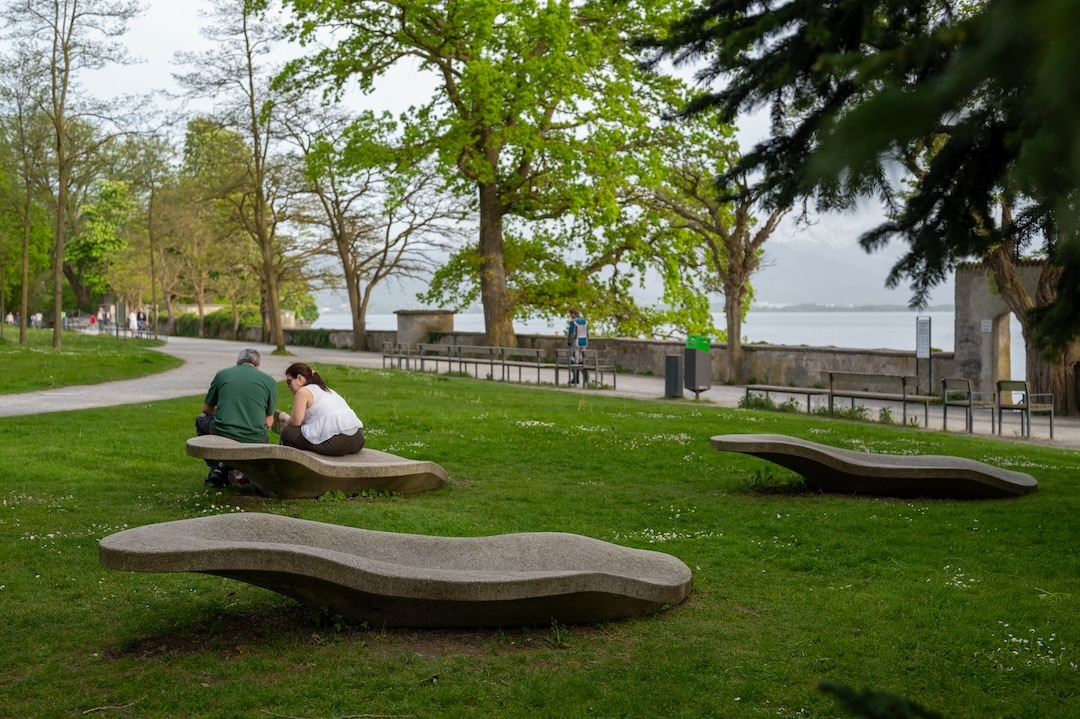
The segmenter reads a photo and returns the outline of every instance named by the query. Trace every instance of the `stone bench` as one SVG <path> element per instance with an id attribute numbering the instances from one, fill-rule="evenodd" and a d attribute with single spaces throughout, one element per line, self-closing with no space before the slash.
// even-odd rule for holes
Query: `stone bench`
<path id="1" fill-rule="evenodd" d="M 325 607 L 347 619 L 377 627 L 483 627 L 591 623 L 651 614 L 687 598 L 692 577 L 689 568 L 675 557 L 658 552 L 628 548 L 577 535 L 560 533 L 523 533 L 471 538 L 436 537 L 366 530 L 261 513 L 233 513 L 147 525 L 111 534 L 99 542 L 100 564 L 115 570 L 151 572 L 197 572 L 232 578 L 287 595 L 310 607 Z"/>
<path id="2" fill-rule="evenodd" d="M 329 492 L 340 492 L 351 495 L 369 491 L 383 491 L 408 494 L 441 488 L 448 482 L 448 475 L 442 467 L 434 462 L 408 459 L 384 452 L 367 448 L 356 454 L 335 457 L 322 455 L 277 444 L 243 443 L 213 434 L 189 438 L 186 444 L 187 455 L 201 459 L 222 462 L 244 474 L 255 488 L 265 496 L 285 499 L 314 498 Z"/>
<path id="3" fill-rule="evenodd" d="M 891 455 L 867 453 L 836 448 L 785 435 L 765 434 L 730 434 L 711 437 L 711 447 L 718 450 L 749 454 L 774 462 L 803 476 L 809 486 L 822 492 L 897 497 L 984 499 L 1020 496 L 1035 491 L 1038 482 L 1029 474 L 1003 469 L 967 458 L 935 455 Z"/>

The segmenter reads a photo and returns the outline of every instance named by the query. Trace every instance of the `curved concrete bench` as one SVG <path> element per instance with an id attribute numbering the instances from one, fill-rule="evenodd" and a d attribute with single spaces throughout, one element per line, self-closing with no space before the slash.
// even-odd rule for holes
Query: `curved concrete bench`
<path id="1" fill-rule="evenodd" d="M 441 488 L 448 483 L 446 470 L 434 462 L 409 459 L 367 448 L 356 454 L 332 457 L 275 444 L 249 444 L 214 435 L 205 435 L 188 439 L 186 445 L 187 454 L 192 457 L 224 462 L 243 473 L 254 487 L 266 496 L 287 499 L 318 497 L 325 493 L 336 491 L 355 495 L 365 491 L 386 491 L 408 494 Z"/>
<path id="2" fill-rule="evenodd" d="M 578 535 L 557 533 L 522 533 L 473 538 L 455 538 L 378 532 L 261 513 L 239 513 L 204 517 L 143 526 L 107 536 L 99 542 L 99 562 L 110 569 L 153 572 L 199 572 L 236 579 L 289 596 L 310 607 L 328 607 L 341 616 L 373 626 L 429 627 L 487 627 L 537 624 L 598 622 L 656 612 L 664 606 L 680 604 L 689 594 L 691 570 L 677 558 L 657 552 L 627 548 Z"/>
<path id="3" fill-rule="evenodd" d="M 910 456 L 877 454 L 840 449 L 785 435 L 761 434 L 731 434 L 711 437 L 711 445 L 713 449 L 749 454 L 768 460 L 792 470 L 803 476 L 809 485 L 824 492 L 885 496 L 977 499 L 1019 496 L 1035 491 L 1038 482 L 1029 474 L 1004 469 L 966 458 L 935 455 Z"/>

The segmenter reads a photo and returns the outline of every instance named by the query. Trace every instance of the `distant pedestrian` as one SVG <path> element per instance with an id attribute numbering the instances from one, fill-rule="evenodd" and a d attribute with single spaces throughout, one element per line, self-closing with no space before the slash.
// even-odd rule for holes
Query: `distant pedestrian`
<path id="1" fill-rule="evenodd" d="M 566 333 L 567 344 L 570 349 L 569 357 L 570 365 L 570 384 L 575 385 L 579 383 L 579 368 L 583 373 L 583 381 L 587 384 L 588 380 L 587 371 L 583 370 L 584 352 L 588 344 L 588 324 L 577 308 L 569 308 L 570 321 Z"/>

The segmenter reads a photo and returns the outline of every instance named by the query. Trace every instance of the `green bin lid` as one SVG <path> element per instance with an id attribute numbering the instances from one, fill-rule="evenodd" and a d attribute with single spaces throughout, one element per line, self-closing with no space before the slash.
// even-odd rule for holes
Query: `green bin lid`
<path id="1" fill-rule="evenodd" d="M 711 339 L 708 337 L 697 335 L 689 335 L 686 344 L 686 348 L 689 349 L 704 351 L 710 351 Z"/>

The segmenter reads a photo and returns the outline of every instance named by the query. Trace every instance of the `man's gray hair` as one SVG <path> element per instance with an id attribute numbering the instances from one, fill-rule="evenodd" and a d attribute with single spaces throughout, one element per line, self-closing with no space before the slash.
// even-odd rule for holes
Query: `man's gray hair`
<path id="1" fill-rule="evenodd" d="M 255 367 L 259 367 L 261 362 L 261 355 L 256 349 L 248 348 L 249 349 L 244 349 L 239 353 L 236 364 L 238 365 L 245 364 L 250 364 Z"/>

